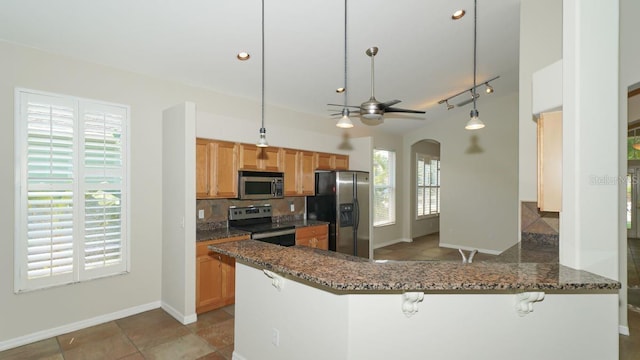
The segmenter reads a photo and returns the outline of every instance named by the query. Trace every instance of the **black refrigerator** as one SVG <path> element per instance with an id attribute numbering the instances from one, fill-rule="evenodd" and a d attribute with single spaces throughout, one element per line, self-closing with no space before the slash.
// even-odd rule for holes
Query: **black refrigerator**
<path id="1" fill-rule="evenodd" d="M 369 173 L 361 171 L 329 171 L 315 173 L 315 196 L 307 196 L 307 219 L 329 222 L 329 250 L 360 257 L 369 258 L 370 241 L 369 230 Z"/>

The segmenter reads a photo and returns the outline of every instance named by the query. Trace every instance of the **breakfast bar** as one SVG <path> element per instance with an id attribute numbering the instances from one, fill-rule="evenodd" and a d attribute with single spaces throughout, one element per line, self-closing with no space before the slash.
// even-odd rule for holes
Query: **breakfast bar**
<path id="1" fill-rule="evenodd" d="M 538 263 L 486 261 L 467 264 L 449 261 L 372 261 L 333 252 L 297 246 L 283 247 L 251 240 L 212 245 L 209 249 L 236 258 L 236 306 L 234 359 L 409 359 L 422 358 L 445 359 L 484 359 L 507 358 L 530 359 L 606 359 L 617 353 L 618 331 L 617 319 L 619 282 L 554 263 Z"/>

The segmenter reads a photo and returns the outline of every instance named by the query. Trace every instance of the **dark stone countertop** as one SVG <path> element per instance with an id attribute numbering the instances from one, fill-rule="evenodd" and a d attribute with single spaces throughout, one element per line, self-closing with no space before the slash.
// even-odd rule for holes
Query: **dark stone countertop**
<path id="1" fill-rule="evenodd" d="M 234 257 L 238 261 L 260 268 L 270 270 L 282 275 L 300 279 L 319 287 L 324 287 L 334 291 L 351 293 L 356 292 L 392 292 L 413 291 L 436 292 L 462 292 L 473 291 L 486 292 L 505 291 L 510 292 L 533 291 L 606 291 L 613 292 L 621 287 L 619 282 L 584 271 L 572 269 L 552 262 L 501 262 L 497 261 L 477 262 L 470 264 L 448 261 L 400 261 L 378 262 L 337 253 L 299 246 L 283 247 L 252 240 L 244 240 L 235 242 L 210 245 L 209 249 Z"/>

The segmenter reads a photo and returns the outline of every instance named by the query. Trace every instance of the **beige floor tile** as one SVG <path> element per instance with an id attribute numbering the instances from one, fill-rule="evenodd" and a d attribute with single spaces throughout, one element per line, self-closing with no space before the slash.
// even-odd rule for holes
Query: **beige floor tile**
<path id="1" fill-rule="evenodd" d="M 235 345 L 231 344 L 224 347 L 218 349 L 218 352 L 223 355 L 225 360 L 232 360 L 234 346 Z"/>
<path id="2" fill-rule="evenodd" d="M 87 360 L 110 359 L 118 359 L 128 355 L 135 354 L 138 350 L 124 334 L 117 334 L 102 339 L 84 343 L 67 351 L 63 351 L 63 353 L 65 360 Z"/>
<path id="3" fill-rule="evenodd" d="M 221 354 L 217 352 L 213 352 L 202 357 L 200 357 L 196 360 L 227 360 L 227 358 Z"/>
<path id="4" fill-rule="evenodd" d="M 191 333 L 190 334 L 180 337 L 168 342 L 163 343 L 154 347 L 150 347 L 142 351 L 145 359 L 162 360 L 188 360 L 197 359 L 216 351 L 214 347 L 210 346 L 203 338 Z"/>
<path id="5" fill-rule="evenodd" d="M 115 322 L 109 322 L 100 325 L 94 326 L 58 336 L 58 341 L 63 351 L 67 351 L 85 344 L 117 335 L 122 334 L 122 331 Z"/>
<path id="6" fill-rule="evenodd" d="M 191 331 L 195 332 L 200 329 L 211 326 L 212 325 L 232 318 L 234 317 L 227 312 L 222 309 L 215 310 L 204 313 L 198 315 L 197 322 L 187 325 L 187 326 Z"/>
<path id="7" fill-rule="evenodd" d="M 154 310 L 116 321 L 123 331 L 135 345 L 140 350 L 156 346 L 160 344 L 174 340 L 190 333 L 189 329 L 180 323 L 161 309 Z"/>
<path id="8" fill-rule="evenodd" d="M 207 341 L 217 349 L 220 349 L 226 346 L 233 344 L 234 340 L 234 319 L 230 319 L 199 330 L 195 333 Z"/>
<path id="9" fill-rule="evenodd" d="M 136 353 L 123 357 L 117 360 L 145 360 L 145 358 L 141 353 L 137 352 Z"/>
<path id="10" fill-rule="evenodd" d="M 5 360 L 43 359 L 62 359 L 59 346 L 57 340 L 54 338 L 44 340 L 1 352 L 0 353 L 0 359 Z"/>

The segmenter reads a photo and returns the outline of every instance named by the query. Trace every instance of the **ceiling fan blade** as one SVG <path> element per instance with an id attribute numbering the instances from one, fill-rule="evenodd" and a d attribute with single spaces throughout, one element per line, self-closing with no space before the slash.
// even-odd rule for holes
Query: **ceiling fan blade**
<path id="1" fill-rule="evenodd" d="M 414 113 L 425 114 L 425 111 L 415 110 L 399 108 L 397 108 L 390 107 L 385 109 L 385 112 L 393 112 L 410 113 Z"/>
<path id="2" fill-rule="evenodd" d="M 393 100 L 382 103 L 380 104 L 384 107 L 387 108 L 396 104 L 397 104 L 401 102 L 401 100 Z"/>
<path id="3" fill-rule="evenodd" d="M 347 105 L 341 104 L 333 104 L 330 103 L 326 105 L 334 106 L 345 107 L 345 106 L 347 107 L 356 108 L 360 108 L 360 106 Z"/>

